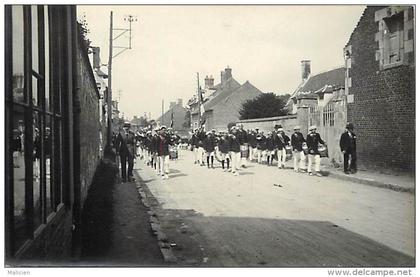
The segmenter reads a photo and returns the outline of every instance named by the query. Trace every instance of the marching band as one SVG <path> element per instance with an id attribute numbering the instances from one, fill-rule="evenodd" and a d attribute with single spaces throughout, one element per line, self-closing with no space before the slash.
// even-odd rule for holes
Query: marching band
<path id="1" fill-rule="evenodd" d="M 183 148 L 193 150 L 194 164 L 210 169 L 214 169 L 215 160 L 221 163 L 222 170 L 230 172 L 235 176 L 239 176 L 239 171 L 247 167 L 247 162 L 255 162 L 269 166 L 273 166 L 276 160 L 278 169 L 285 169 L 286 161 L 293 158 L 293 170 L 298 173 L 307 173 L 311 175 L 322 176 L 320 172 L 320 159 L 329 154 L 325 143 L 316 131 L 316 126 L 309 127 L 309 132 L 306 139 L 300 131 L 300 126 L 295 126 L 293 134 L 289 138 L 281 125 L 274 126 L 274 130 L 266 134 L 258 129 L 252 130 L 244 130 L 242 123 L 231 127 L 229 131 L 217 132 L 213 130 L 205 132 L 203 127 L 193 130 L 189 139 L 182 139 L 172 129 L 165 126 L 158 127 L 153 130 L 143 129 L 135 133 L 136 143 L 136 156 L 144 160 L 144 163 L 153 168 L 162 179 L 169 179 L 169 161 L 178 159 L 178 149 Z M 308 166 L 304 165 L 308 159 Z"/>

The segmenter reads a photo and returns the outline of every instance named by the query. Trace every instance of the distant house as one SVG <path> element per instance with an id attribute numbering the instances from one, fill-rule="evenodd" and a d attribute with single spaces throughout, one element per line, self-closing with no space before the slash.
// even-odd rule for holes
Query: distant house
<path id="1" fill-rule="evenodd" d="M 348 106 L 348 120 L 354 123 L 356 132 L 358 136 L 358 156 L 359 164 L 369 168 L 382 168 L 397 170 L 413 171 L 415 167 L 415 65 L 414 30 L 414 13 L 413 6 L 368 6 L 363 13 L 348 42 L 344 49 L 346 69 L 346 90 Z"/>
<path id="2" fill-rule="evenodd" d="M 165 125 L 166 127 L 170 127 L 171 125 L 172 120 L 173 122 L 173 127 L 172 127 L 174 131 L 178 132 L 179 135 L 182 136 L 188 135 L 189 130 L 190 130 L 189 126 L 185 126 L 187 111 L 187 110 L 183 105 L 182 99 L 178 99 L 178 101 L 176 102 L 171 102 L 170 105 L 169 109 L 160 117 L 155 121 L 161 125 Z"/>
<path id="3" fill-rule="evenodd" d="M 298 107 L 305 105 L 312 107 L 321 106 L 325 106 L 332 98 L 334 94 L 333 92 L 344 88 L 345 78 L 345 66 L 341 67 L 313 75 L 310 74 L 310 61 L 304 60 L 306 61 L 302 61 L 302 70 L 307 72 L 302 72 L 302 81 L 292 94 L 287 104 L 291 114 L 296 114 Z"/>
<path id="4" fill-rule="evenodd" d="M 214 79 L 210 78 L 206 78 L 204 93 L 204 100 L 203 105 L 205 113 L 203 115 L 205 122 L 205 129 L 208 130 L 214 129 L 218 130 L 227 130 L 227 125 L 231 122 L 237 122 L 239 119 L 239 111 L 245 101 L 253 99 L 262 93 L 260 90 L 247 81 L 242 85 L 232 77 L 232 70 L 227 68 L 221 72 L 221 82 L 215 86 L 213 85 Z M 193 128 L 197 128 L 199 125 L 199 110 L 197 98 L 193 98 L 189 103 L 191 114 L 191 124 Z"/>

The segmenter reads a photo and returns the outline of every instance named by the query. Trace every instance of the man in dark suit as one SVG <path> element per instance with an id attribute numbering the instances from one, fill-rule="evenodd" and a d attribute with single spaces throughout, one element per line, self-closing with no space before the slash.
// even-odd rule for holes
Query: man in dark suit
<path id="1" fill-rule="evenodd" d="M 116 139 L 116 146 L 117 154 L 120 154 L 122 182 L 127 182 L 127 174 L 128 176 L 128 181 L 134 181 L 133 174 L 134 159 L 135 149 L 135 137 L 134 133 L 130 129 L 131 125 L 129 122 L 125 122 L 123 126 L 123 131 L 119 133 Z M 128 164 L 128 173 L 127 170 L 127 162 Z"/>
<path id="2" fill-rule="evenodd" d="M 344 173 L 347 174 L 352 173 L 356 173 L 357 171 L 356 158 L 356 136 L 354 132 L 353 131 L 354 127 L 352 123 L 347 123 L 345 132 L 341 135 L 340 142 L 340 147 L 342 152 L 344 156 Z M 349 158 L 350 160 L 350 171 L 349 168 Z"/>

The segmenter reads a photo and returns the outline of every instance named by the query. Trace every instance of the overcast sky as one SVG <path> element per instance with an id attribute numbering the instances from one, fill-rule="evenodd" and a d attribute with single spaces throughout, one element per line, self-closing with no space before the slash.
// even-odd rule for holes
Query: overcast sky
<path id="1" fill-rule="evenodd" d="M 114 11 L 114 28 L 128 28 L 128 23 L 122 19 L 129 14 L 137 16 L 138 20 L 132 24 L 132 49 L 125 52 L 113 60 L 113 97 L 118 99 L 118 91 L 121 91 L 120 108 L 126 118 L 151 112 L 153 118 L 160 116 L 162 99 L 167 110 L 169 102 L 181 97 L 185 103 L 196 91 L 196 72 L 200 72 L 200 83 L 204 84 L 204 75 L 214 75 L 216 85 L 220 80 L 220 71 L 229 66 L 235 79 L 241 83 L 248 80 L 263 92 L 274 92 L 278 94 L 291 93 L 299 83 L 301 78 L 300 60 L 310 59 L 312 74 L 339 67 L 344 64 L 342 51 L 364 10 L 364 6 L 78 6 L 78 17 L 85 15 L 90 31 L 88 35 L 93 45 L 101 47 L 101 59 L 104 64 L 108 62 L 109 22 L 110 11 Z M 127 35 L 114 41 L 114 45 L 128 45 Z"/>

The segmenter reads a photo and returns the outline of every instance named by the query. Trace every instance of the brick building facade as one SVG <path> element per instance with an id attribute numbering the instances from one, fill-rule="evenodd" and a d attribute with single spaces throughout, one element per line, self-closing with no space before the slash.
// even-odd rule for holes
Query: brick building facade
<path id="1" fill-rule="evenodd" d="M 407 6 L 390 7 L 386 6 L 368 6 L 364 12 L 344 49 L 344 53 L 346 65 L 346 90 L 348 106 L 348 121 L 353 122 L 355 126 L 355 131 L 358 136 L 358 160 L 360 165 L 365 168 L 413 171 L 415 167 L 415 72 L 414 45 L 414 31 L 413 27 L 414 17 L 413 7 Z"/>

